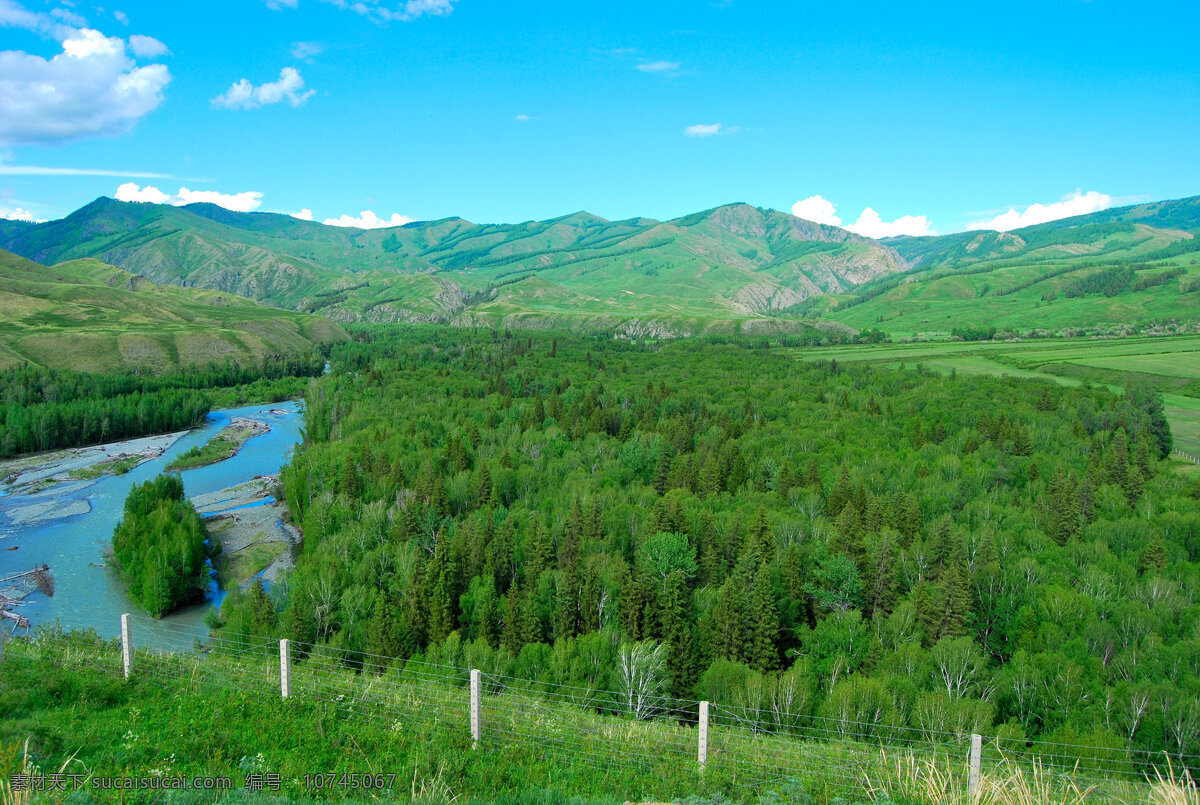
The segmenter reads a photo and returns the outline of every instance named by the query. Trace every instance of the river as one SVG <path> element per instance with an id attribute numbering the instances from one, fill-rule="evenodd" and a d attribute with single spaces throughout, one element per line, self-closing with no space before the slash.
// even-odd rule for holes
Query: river
<path id="1" fill-rule="evenodd" d="M 18 610 L 37 626 L 58 622 L 63 628 L 92 629 L 105 638 L 118 636 L 120 614 L 130 612 L 135 633 L 139 625 L 153 626 L 154 640 L 144 628 L 139 645 L 156 644 L 164 648 L 190 645 L 213 601 L 187 607 L 156 621 L 136 607 L 125 594 L 124 586 L 104 564 L 104 549 L 122 515 L 124 501 L 131 486 L 153 478 L 179 453 L 203 444 L 235 417 L 247 417 L 268 423 L 270 432 L 249 439 L 236 455 L 224 461 L 181 472 L 188 497 L 220 490 L 262 475 L 276 474 L 290 459 L 292 449 L 299 440 L 304 415 L 294 401 L 213 411 L 202 425 L 187 432 L 165 452 L 122 475 L 102 477 L 94 481 L 58 484 L 28 499 L 81 508 L 79 501 L 87 501 L 90 511 L 31 525 L 14 525 L 6 515 L 18 496 L 0 497 L 0 577 L 48 564 L 57 584 L 53 598 L 36 593 Z"/>

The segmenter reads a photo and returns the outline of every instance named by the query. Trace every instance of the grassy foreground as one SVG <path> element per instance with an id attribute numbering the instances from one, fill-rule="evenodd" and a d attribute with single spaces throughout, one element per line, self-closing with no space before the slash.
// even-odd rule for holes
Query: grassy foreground
<path id="1" fill-rule="evenodd" d="M 235 654 L 136 654 L 134 679 L 122 680 L 119 646 L 89 634 L 44 634 L 37 640 L 8 643 L 0 699 L 0 804 L 63 801 L 65 796 L 14 791 L 13 774 L 81 774 L 82 787 L 64 801 L 178 802 L 415 800 L 426 802 L 607 802 L 669 800 L 696 803 L 1021 803 L 1144 802 L 1192 804 L 1200 801 L 1195 783 L 1185 776 L 1118 781 L 1049 771 L 1045 766 L 1013 758 L 986 766 L 978 798 L 966 797 L 966 767 L 958 743 L 888 748 L 846 741 L 804 742 L 717 723 L 710 736 L 709 764 L 701 773 L 696 764 L 696 731 L 684 716 L 650 722 L 597 715 L 554 693 L 538 695 L 512 680 L 484 675 L 483 740 L 472 750 L 464 671 L 411 663 L 402 670 L 358 673 L 326 657 L 299 658 L 292 675 L 293 697 L 279 697 L 279 670 L 275 644 L 244 642 Z M 166 778 L 218 776 L 230 779 L 226 791 L 96 791 L 104 777 Z M 278 790 L 257 793 L 245 789 L 249 775 L 278 775 Z M 372 776 L 372 788 L 342 782 L 341 774 Z"/>

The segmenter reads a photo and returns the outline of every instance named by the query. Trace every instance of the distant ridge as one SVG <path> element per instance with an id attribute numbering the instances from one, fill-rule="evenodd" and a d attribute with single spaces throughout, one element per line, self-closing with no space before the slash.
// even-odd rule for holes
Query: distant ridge
<path id="1" fill-rule="evenodd" d="M 102 197 L 62 219 L 10 232 L 0 245 L 44 264 L 91 256 L 154 280 L 228 291 L 296 310 L 319 311 L 341 321 L 469 321 L 475 316 L 566 315 L 618 320 L 663 315 L 710 319 L 744 318 L 776 313 L 816 295 L 844 292 L 872 278 L 905 269 L 906 264 L 892 248 L 842 230 L 744 204 L 727 205 L 669 221 L 640 218 L 612 222 L 583 211 L 552 219 L 509 225 L 479 225 L 455 217 L 378 230 L 333 227 L 276 213 L 237 213 L 206 203 L 181 207 L 120 202 Z M 534 279 L 538 282 L 516 289 L 516 283 Z"/>
<path id="2" fill-rule="evenodd" d="M 1060 298 L 1077 271 L 1176 258 L 1200 247 L 1200 197 L 1133 205 L 1006 232 L 976 231 L 941 236 L 874 239 L 744 203 L 728 204 L 666 221 L 643 218 L 610 221 L 585 211 L 518 224 L 478 224 L 454 217 L 374 230 L 335 227 L 276 213 L 239 213 L 210 204 L 175 206 L 119 202 L 103 196 L 60 220 L 37 224 L 5 221 L 0 227 L 0 246 L 47 265 L 87 256 L 159 282 L 230 292 L 296 311 L 316 312 L 340 322 L 429 322 L 594 329 L 627 334 L 675 335 L 735 331 L 781 332 L 811 325 L 863 329 L 890 324 L 899 332 L 947 332 L 957 320 L 1031 327 L 1041 301 Z M 1064 326 L 1128 323 L 1191 315 L 1190 297 L 1180 305 L 1160 298 L 1171 289 L 1158 288 L 1153 304 L 1086 304 L 1061 319 Z M 941 300 L 946 293 L 956 307 L 951 314 L 895 320 Z M 1018 283 L 1034 290 L 1001 306 L 974 301 L 1018 292 Z M 958 276 L 954 289 L 944 288 L 946 271 Z"/>

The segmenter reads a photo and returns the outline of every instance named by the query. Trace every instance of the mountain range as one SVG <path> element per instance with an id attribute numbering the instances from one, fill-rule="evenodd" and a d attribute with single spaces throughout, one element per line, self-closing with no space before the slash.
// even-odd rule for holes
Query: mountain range
<path id="1" fill-rule="evenodd" d="M 1041 304 L 1064 300 L 1054 318 L 1062 326 L 1135 323 L 1198 313 L 1191 300 L 1165 299 L 1187 285 L 1200 238 L 1200 197 L 1120 208 L 1017 230 L 875 240 L 749 204 L 731 204 L 668 221 L 639 218 L 611 222 L 583 211 L 551 220 L 489 226 L 451 218 L 369 230 L 329 226 L 276 213 L 237 213 L 209 204 L 171 206 L 98 199 L 60 220 L 43 223 L 0 222 L 0 247 L 45 264 L 90 257 L 157 282 L 240 294 L 276 307 L 324 315 L 338 322 L 402 321 L 584 327 L 636 334 L 676 335 L 736 328 L 783 329 L 805 323 L 859 329 L 888 323 L 902 332 L 947 331 L 960 322 L 993 316 L 998 326 L 1015 326 Z M 1148 295 L 1129 282 L 1127 305 L 1067 295 L 1073 282 L 1108 265 L 1176 271 Z M 923 315 L 947 300 L 954 313 Z"/>

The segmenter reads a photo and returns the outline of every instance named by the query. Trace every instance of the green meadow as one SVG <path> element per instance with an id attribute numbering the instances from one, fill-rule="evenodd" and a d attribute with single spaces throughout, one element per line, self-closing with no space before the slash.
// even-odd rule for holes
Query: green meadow
<path id="1" fill-rule="evenodd" d="M 1001 342 L 934 341 L 875 345 L 849 345 L 796 349 L 798 359 L 888 365 L 921 364 L 941 373 L 980 374 L 1043 380 L 1069 386 L 1090 383 L 1120 389 L 1127 383 L 1149 384 L 1161 392 L 1178 451 L 1200 457 L 1200 335 L 1164 337 L 1138 337 L 1103 339 L 1056 339 Z"/>

